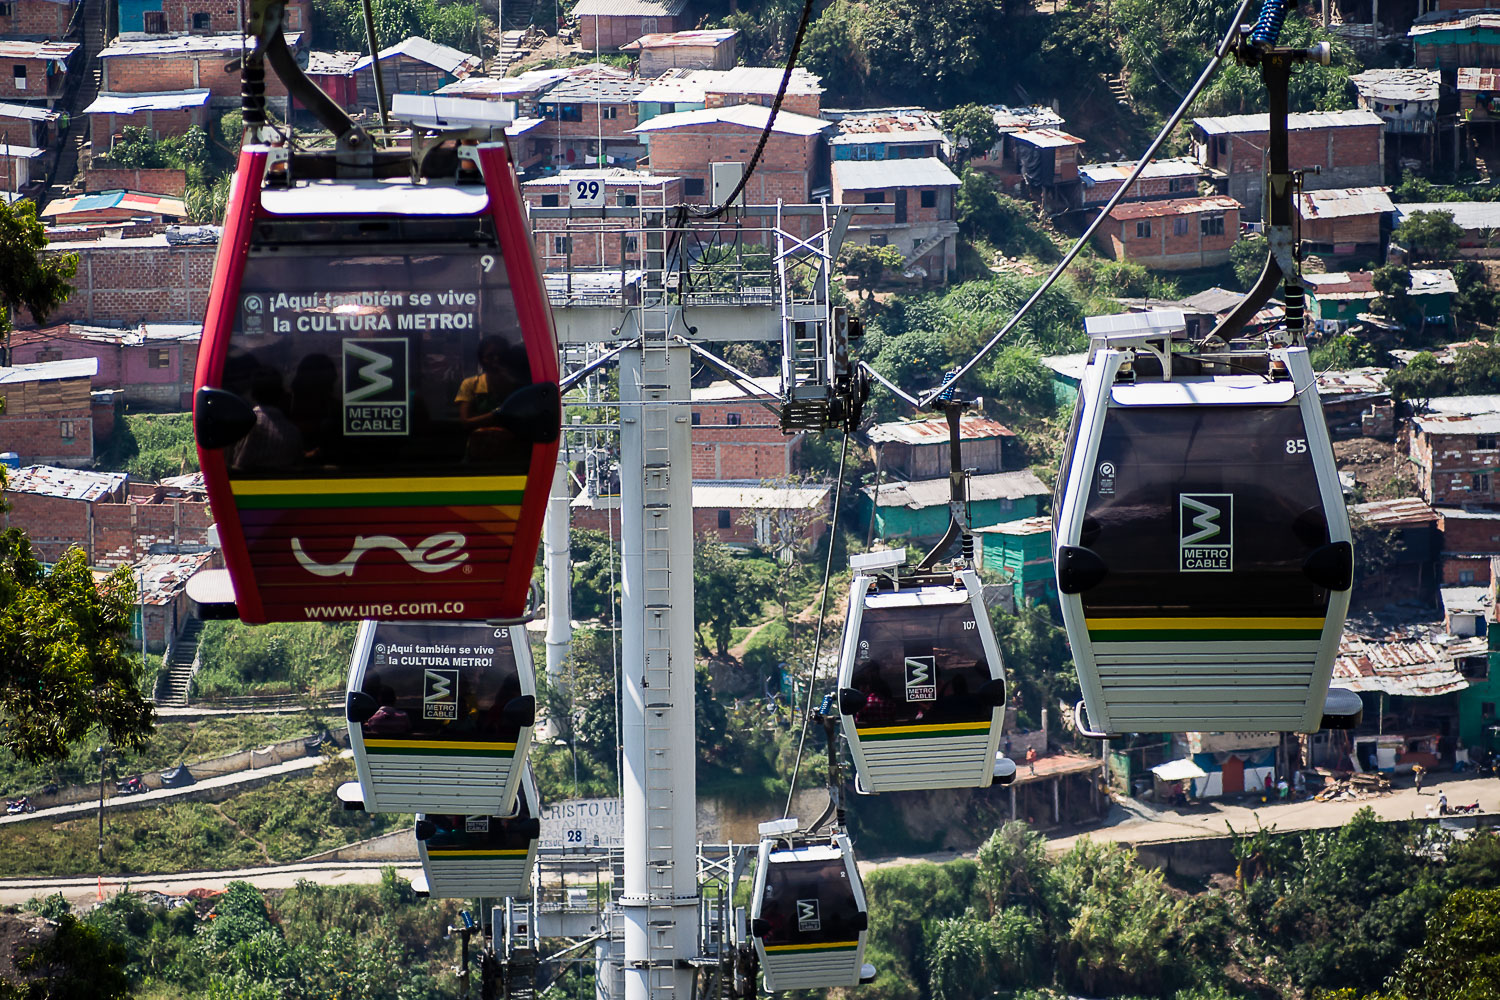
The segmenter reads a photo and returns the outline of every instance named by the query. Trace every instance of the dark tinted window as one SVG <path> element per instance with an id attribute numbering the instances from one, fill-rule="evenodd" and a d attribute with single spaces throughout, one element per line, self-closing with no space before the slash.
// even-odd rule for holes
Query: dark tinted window
<path id="1" fill-rule="evenodd" d="M 1302 576 L 1301 565 L 1309 551 L 1329 541 L 1326 520 L 1299 408 L 1290 406 L 1109 407 L 1090 486 L 1080 544 L 1096 552 L 1110 570 L 1105 581 L 1082 595 L 1086 615 L 1317 616 L 1327 607 L 1327 593 Z"/>
<path id="2" fill-rule="evenodd" d="M 257 425 L 249 436 L 225 450 L 232 478 L 476 475 L 527 470 L 531 448 L 508 421 L 528 394 L 510 397 L 533 380 L 504 263 L 473 221 L 439 220 L 440 230 L 468 238 L 424 245 L 422 220 L 408 220 L 390 231 L 383 222 L 350 221 L 260 225 L 245 269 L 238 315 L 222 383 L 257 408 Z"/>
<path id="3" fill-rule="evenodd" d="M 444 628 L 426 624 L 381 623 L 376 629 L 361 689 L 381 706 L 361 727 L 365 738 L 447 739 L 482 742 L 515 742 L 520 728 L 504 724 L 502 713 L 508 703 L 521 695 L 519 672 L 507 629 L 486 627 Z"/>
<path id="4" fill-rule="evenodd" d="M 517 794 L 517 814 L 513 817 L 442 815 L 429 815 L 425 817 L 436 825 L 436 833 L 427 839 L 426 844 L 429 849 L 462 849 L 521 850 L 529 847 L 530 838 L 525 820 L 531 817 L 524 791 Z"/>
<path id="5" fill-rule="evenodd" d="M 972 606 L 968 602 L 954 605 L 892 608 L 865 607 L 861 620 L 856 658 L 851 677 L 852 686 L 867 695 L 867 705 L 854 716 L 860 728 L 919 723 L 974 722 L 991 719 L 991 708 L 973 696 L 992 677 Z"/>
<path id="6" fill-rule="evenodd" d="M 837 858 L 823 861 L 769 862 L 760 915 L 770 925 L 763 942 L 768 945 L 856 941 L 858 910 L 843 859 Z"/>

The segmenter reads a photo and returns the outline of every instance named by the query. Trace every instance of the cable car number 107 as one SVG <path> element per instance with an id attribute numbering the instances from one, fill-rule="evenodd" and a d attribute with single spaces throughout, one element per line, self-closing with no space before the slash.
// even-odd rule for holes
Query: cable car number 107
<path id="1" fill-rule="evenodd" d="M 1285 443 L 1285 452 L 1289 455 L 1305 454 L 1308 450 L 1307 440 L 1299 438 L 1297 439 L 1288 439 Z"/>

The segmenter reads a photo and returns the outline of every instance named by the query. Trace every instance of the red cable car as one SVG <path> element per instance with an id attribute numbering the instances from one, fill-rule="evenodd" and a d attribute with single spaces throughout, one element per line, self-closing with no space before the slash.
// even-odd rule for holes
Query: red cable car
<path id="1" fill-rule="evenodd" d="M 194 415 L 201 462 L 240 618 L 249 623 L 303 620 L 516 618 L 524 612 L 560 436 L 559 367 L 552 319 L 524 220 L 515 174 L 504 143 L 451 143 L 428 162 L 446 165 L 422 177 L 299 177 L 299 157 L 280 147 L 244 146 L 231 190 L 198 361 Z"/>

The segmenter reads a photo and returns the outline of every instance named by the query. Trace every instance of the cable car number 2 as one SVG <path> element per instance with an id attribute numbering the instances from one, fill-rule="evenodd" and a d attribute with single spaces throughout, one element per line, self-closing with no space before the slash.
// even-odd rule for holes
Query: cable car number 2
<path id="1" fill-rule="evenodd" d="M 596 208 L 603 207 L 605 191 L 602 180 L 595 178 L 578 178 L 572 180 L 570 184 L 570 207 L 585 208 Z"/>
<path id="2" fill-rule="evenodd" d="M 1285 444 L 1285 452 L 1289 455 L 1306 454 L 1308 451 L 1308 444 L 1306 439 L 1299 438 L 1297 439 L 1288 439 Z"/>

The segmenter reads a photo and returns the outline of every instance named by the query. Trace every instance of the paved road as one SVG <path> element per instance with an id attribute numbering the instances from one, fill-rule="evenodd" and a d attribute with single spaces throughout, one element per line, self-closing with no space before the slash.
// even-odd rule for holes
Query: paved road
<path id="1" fill-rule="evenodd" d="M 273 867 L 146 876 L 73 877 L 0 880 L 0 905 L 19 904 L 35 896 L 61 892 L 76 908 L 96 901 L 100 892 L 110 896 L 127 887 L 136 892 L 158 891 L 171 895 L 184 895 L 193 888 L 222 889 L 231 881 L 244 880 L 264 889 L 283 889 L 292 887 L 298 880 L 307 879 L 326 885 L 375 884 L 380 882 L 382 869 L 390 864 L 382 862 L 330 862 L 326 863 L 304 863 Z M 396 865 L 399 874 L 409 880 L 421 874 L 421 865 Z"/>

